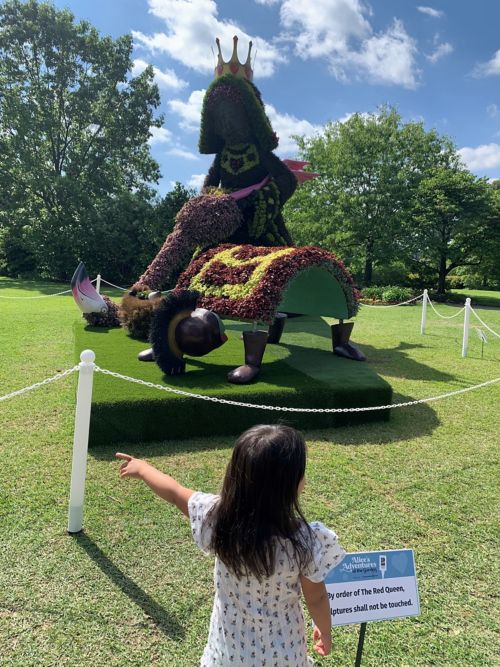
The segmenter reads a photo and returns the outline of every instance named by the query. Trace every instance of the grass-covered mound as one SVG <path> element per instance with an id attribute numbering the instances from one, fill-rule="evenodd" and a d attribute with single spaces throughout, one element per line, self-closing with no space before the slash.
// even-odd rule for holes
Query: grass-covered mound
<path id="1" fill-rule="evenodd" d="M 96 363 L 101 367 L 150 382 L 169 385 L 186 391 L 256 404 L 312 408 L 352 407 L 391 404 L 392 387 L 374 372 L 369 363 L 360 363 L 336 357 L 332 353 L 329 327 L 322 320 L 307 318 L 295 318 L 288 322 L 280 345 L 267 345 L 261 375 L 254 384 L 242 386 L 231 385 L 226 381 L 227 372 L 243 363 L 244 353 L 240 333 L 246 325 L 228 322 L 228 343 L 204 357 L 188 359 L 185 375 L 167 378 L 155 363 L 146 363 L 137 361 L 137 353 L 146 347 L 144 342 L 132 338 L 122 329 L 102 330 L 75 324 L 75 360 L 83 349 L 90 348 L 96 353 Z M 319 428 L 387 419 L 389 411 L 370 411 L 358 413 L 332 414 L 287 413 L 243 408 L 183 397 L 108 377 L 98 373 L 94 377 L 93 400 L 90 441 L 91 445 L 126 441 L 131 442 L 213 435 L 236 434 L 254 423 L 283 421 L 302 428 Z"/>

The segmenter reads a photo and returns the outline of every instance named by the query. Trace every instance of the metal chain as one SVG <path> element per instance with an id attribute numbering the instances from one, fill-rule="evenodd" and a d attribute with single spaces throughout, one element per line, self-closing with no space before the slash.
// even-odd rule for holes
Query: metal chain
<path id="1" fill-rule="evenodd" d="M 136 384 L 186 397 L 198 399 L 216 403 L 241 407 L 286 412 L 309 413 L 342 413 L 361 412 L 405 407 L 438 400 L 455 395 L 465 393 L 474 389 L 480 388 L 500 381 L 500 377 L 487 381 L 471 387 L 424 399 L 415 400 L 402 403 L 379 406 L 369 406 L 353 408 L 299 408 L 282 406 L 260 405 L 220 398 L 212 396 L 192 393 L 164 385 L 157 384 L 139 379 L 127 376 L 104 369 L 96 365 L 94 370 L 103 374 Z"/>
<path id="2" fill-rule="evenodd" d="M 499 334 L 494 331 L 483 321 L 472 307 L 469 307 L 471 311 L 483 326 L 494 335 L 499 338 L 500 338 L 500 334 Z"/>
<path id="3" fill-rule="evenodd" d="M 430 298 L 428 297 L 427 297 L 429 305 L 430 305 L 433 310 L 440 318 L 445 319 L 451 319 L 458 316 L 465 308 L 465 306 L 461 308 L 458 312 L 450 316 L 444 316 L 439 313 L 434 306 Z"/>
<path id="4" fill-rule="evenodd" d="M 419 300 L 423 295 L 423 293 L 407 301 L 401 302 L 401 303 L 386 305 L 376 305 L 372 304 L 360 303 L 360 306 L 376 308 L 391 308 L 408 304 L 409 303 Z"/>
<path id="5" fill-rule="evenodd" d="M 79 370 L 79 366 L 75 364 L 75 366 L 71 368 L 57 374 L 40 382 L 38 382 L 32 385 L 0 397 L 0 402 L 4 401 L 16 396 L 21 395 L 30 391 L 59 380 Z"/>

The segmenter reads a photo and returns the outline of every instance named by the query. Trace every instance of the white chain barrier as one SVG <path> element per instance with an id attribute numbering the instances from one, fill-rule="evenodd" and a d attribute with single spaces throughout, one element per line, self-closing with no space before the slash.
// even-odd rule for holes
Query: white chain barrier
<path id="1" fill-rule="evenodd" d="M 116 285 L 108 281 L 101 277 L 101 282 L 105 283 L 110 286 L 117 289 L 124 291 L 129 291 L 130 288 L 124 288 Z"/>
<path id="2" fill-rule="evenodd" d="M 239 407 L 287 412 L 306 413 L 342 413 L 361 412 L 381 410 L 411 406 L 416 404 L 425 403 L 468 392 L 500 381 L 500 377 L 463 389 L 457 390 L 436 396 L 400 403 L 377 406 L 367 406 L 351 408 L 300 408 L 284 406 L 261 405 L 231 400 L 203 394 L 192 393 L 165 385 L 157 384 L 128 376 L 102 368 L 96 365 L 94 371 L 119 379 L 150 388 L 182 396 L 211 402 Z"/>
<path id="3" fill-rule="evenodd" d="M 79 366 L 75 365 L 74 367 L 70 368 L 42 381 L 33 384 L 29 386 L 0 397 L 0 402 L 7 400 L 16 396 L 18 396 L 46 385 L 50 384 L 63 378 L 79 370 Z"/>
<path id="4" fill-rule="evenodd" d="M 363 303 L 360 303 L 360 306 L 366 307 L 379 308 L 391 308 L 400 306 L 408 304 L 421 299 L 424 295 L 424 293 L 421 294 L 413 298 L 406 301 L 394 304 L 384 305 L 379 305 Z"/>
<path id="5" fill-rule="evenodd" d="M 445 316 L 439 313 L 434 306 L 430 298 L 427 293 L 427 300 L 429 304 L 437 316 L 443 319 L 452 319 L 457 316 L 461 314 L 464 310 L 466 306 L 464 306 L 458 311 L 454 314 L 450 316 Z"/>
<path id="6" fill-rule="evenodd" d="M 39 299 L 53 297 L 68 294 L 72 292 L 71 288 L 63 291 L 44 295 L 30 296 L 14 296 L 0 295 L 0 298 L 4 299 L 21 300 L 25 299 L 26 300 Z M 92 283 L 97 283 L 97 290 L 100 294 L 100 286 L 101 282 L 106 284 L 112 287 L 120 290 L 126 292 L 130 288 L 124 288 L 116 285 L 106 280 L 99 275 L 99 276 L 95 278 L 90 281 Z"/>
<path id="7" fill-rule="evenodd" d="M 79 364 L 42 381 L 0 397 L 1 402 L 57 381 L 79 370 L 76 404 L 69 506 L 67 530 L 71 535 L 80 532 L 83 528 L 85 484 L 93 382 L 94 371 L 128 382 L 182 396 L 230 406 L 285 412 L 302 413 L 339 413 L 362 412 L 407 407 L 423 403 L 427 403 L 458 395 L 494 384 L 500 381 L 499 377 L 468 387 L 427 398 L 380 406 L 366 406 L 354 408 L 299 408 L 283 406 L 261 405 L 188 392 L 165 385 L 157 384 L 128 376 L 99 367 L 95 363 L 95 353 L 91 350 L 84 350 L 81 354 Z"/>
<path id="8" fill-rule="evenodd" d="M 470 310 L 483 326 L 496 337 L 500 338 L 500 334 L 497 333 L 492 329 L 483 321 L 472 307 L 470 307 Z"/>

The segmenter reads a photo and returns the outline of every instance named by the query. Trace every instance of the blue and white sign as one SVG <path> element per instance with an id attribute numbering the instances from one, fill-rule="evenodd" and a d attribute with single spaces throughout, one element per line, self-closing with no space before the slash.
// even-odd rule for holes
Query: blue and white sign
<path id="1" fill-rule="evenodd" d="M 342 561 L 327 575 L 325 582 L 329 598 L 332 625 L 357 624 L 368 621 L 376 621 L 416 615 L 420 614 L 420 609 L 413 550 L 402 550 L 348 553 Z"/>

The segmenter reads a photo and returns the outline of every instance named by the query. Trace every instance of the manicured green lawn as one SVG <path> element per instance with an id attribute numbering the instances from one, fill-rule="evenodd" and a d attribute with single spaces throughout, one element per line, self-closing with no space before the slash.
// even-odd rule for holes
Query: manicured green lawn
<path id="1" fill-rule="evenodd" d="M 84 535 L 69 538 L 66 529 L 76 377 L 72 377 L 0 404 L 0 664 L 11 666 L 197 666 L 206 637 L 212 601 L 212 560 L 201 555 L 191 542 L 188 522 L 137 482 L 119 480 L 113 454 L 120 446 L 94 448 L 89 454 Z M 303 502 L 306 514 L 335 528 L 346 548 L 353 551 L 408 547 L 415 550 L 421 605 L 419 618 L 369 624 L 362 666 L 498 665 L 498 580 L 498 424 L 499 384 L 440 401 L 392 411 L 391 421 L 307 433 L 310 454 Z M 500 342 L 491 335 L 481 358 L 481 342 L 471 330 L 468 359 L 461 359 L 461 316 L 445 322 L 429 311 L 426 336 L 419 336 L 421 306 L 384 309 L 363 308 L 356 321 L 353 338 L 365 352 L 373 369 L 393 385 L 395 402 L 438 395 L 500 376 Z M 0 300 L 0 397 L 74 365 L 74 326 L 83 325 L 70 295 L 36 300 Z M 130 453 L 142 455 L 190 487 L 210 491 L 218 490 L 233 440 L 221 437 L 138 444 Z M 357 627 L 335 628 L 333 656 L 317 662 L 329 667 L 353 665 L 356 647 Z M 66 285 L 18 283 L 0 279 L 0 296 L 30 296 L 66 289 Z M 495 331 L 500 332 L 500 311 L 480 309 L 479 314 Z M 456 306 L 438 306 L 444 315 L 456 313 Z"/>
<path id="2" fill-rule="evenodd" d="M 463 303 L 467 297 L 471 297 L 471 302 L 473 309 L 477 306 L 496 307 L 500 307 L 500 292 L 495 291 L 463 289 L 455 289 L 450 292 L 456 296 L 452 297 L 458 302 Z"/>

